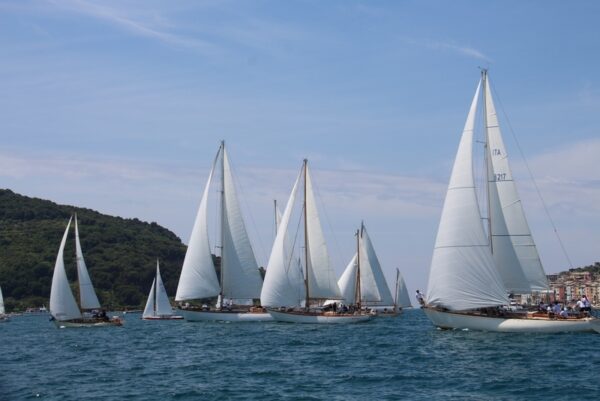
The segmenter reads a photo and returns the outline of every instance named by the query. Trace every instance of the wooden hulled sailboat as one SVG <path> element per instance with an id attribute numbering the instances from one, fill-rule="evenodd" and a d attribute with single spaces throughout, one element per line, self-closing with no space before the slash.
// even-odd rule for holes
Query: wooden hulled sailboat
<path id="1" fill-rule="evenodd" d="M 430 268 L 427 297 L 424 312 L 437 327 L 507 332 L 554 332 L 591 331 L 594 318 L 581 314 L 567 318 L 553 317 L 546 313 L 536 313 L 524 311 L 511 311 L 506 307 L 509 303 L 508 293 L 524 294 L 547 289 L 548 285 L 544 271 L 526 220 L 510 169 L 488 81 L 487 71 L 484 70 L 469 112 L 454 164 L 443 209 Z M 473 171 L 473 137 L 475 126 L 475 117 L 481 90 L 483 99 L 487 178 L 488 229 L 486 234 L 476 192 Z"/>
<path id="2" fill-rule="evenodd" d="M 66 274 L 63 254 L 72 219 L 69 220 L 61 241 L 55 265 L 52 282 L 50 298 L 50 313 L 57 327 L 87 327 L 118 326 L 122 325 L 121 319 L 117 317 L 108 318 L 100 309 L 100 305 L 89 276 L 81 248 L 76 215 L 75 216 L 76 255 L 80 301 L 78 305 L 70 288 Z M 92 309 L 99 312 L 95 315 L 91 314 Z"/>
<path id="3" fill-rule="evenodd" d="M 173 310 L 167 295 L 160 272 L 159 262 L 157 259 L 156 272 L 151 288 L 145 308 L 142 315 L 142 319 L 147 320 L 178 320 L 183 319 L 183 316 L 174 315 Z"/>
<path id="4" fill-rule="evenodd" d="M 361 228 L 357 232 L 357 250 L 347 267 L 338 281 L 338 285 L 344 299 L 347 304 L 359 304 L 364 307 L 376 312 L 380 315 L 385 316 L 397 316 L 401 309 L 397 305 L 391 293 L 384 276 L 380 263 L 376 254 L 371 240 L 363 223 L 361 223 Z M 360 297 L 357 291 L 360 290 Z"/>
<path id="5" fill-rule="evenodd" d="M 188 321 L 259 321 L 272 320 L 271 316 L 261 307 L 249 303 L 260 298 L 262 280 L 244 223 L 236 193 L 231 169 L 223 141 L 214 160 L 200 204 L 185 257 L 175 299 L 183 306 L 178 311 Z M 217 169 L 220 169 L 220 214 L 218 224 L 220 228 L 220 259 L 212 255 L 208 232 L 208 198 L 210 187 Z M 220 260 L 220 278 L 216 273 L 215 260 Z M 202 306 L 190 304 L 190 301 L 201 302 Z M 216 297 L 216 304 L 211 303 Z"/>
<path id="6" fill-rule="evenodd" d="M 322 304 L 327 299 L 340 300 L 342 296 L 335 278 L 335 273 L 330 265 L 327 248 L 320 223 L 308 168 L 307 160 L 305 160 L 295 183 L 279 225 L 268 265 L 264 283 L 261 294 L 261 303 L 277 321 L 299 323 L 351 323 L 368 320 L 371 316 L 357 308 L 355 312 L 347 313 L 328 311 L 323 311 Z M 289 235 L 290 222 L 298 191 L 301 186 L 303 190 L 302 208 L 299 221 L 304 238 L 303 248 L 295 235 Z"/>

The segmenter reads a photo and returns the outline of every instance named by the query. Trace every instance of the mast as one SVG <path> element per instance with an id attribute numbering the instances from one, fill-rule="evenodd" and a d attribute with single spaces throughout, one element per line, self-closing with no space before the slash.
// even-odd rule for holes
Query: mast
<path id="1" fill-rule="evenodd" d="M 224 154 L 225 150 L 225 142 L 226 141 L 222 140 L 220 149 L 221 153 L 221 210 L 220 223 L 221 247 L 220 270 L 220 291 L 221 305 L 217 305 L 222 307 L 224 294 L 223 295 L 224 281 L 224 277 L 223 272 L 225 263 L 224 262 L 224 237 L 225 215 L 225 158 Z"/>
<path id="2" fill-rule="evenodd" d="M 487 205 L 488 237 L 491 254 L 493 254 L 492 221 L 491 214 L 491 203 L 490 190 L 491 180 L 493 176 L 493 170 L 491 164 L 491 160 L 489 146 L 489 137 L 487 115 L 486 95 L 487 83 L 487 69 L 482 69 L 482 80 L 483 112 L 485 136 L 484 147 L 484 155 L 486 170 L 486 183 Z"/>
<path id="3" fill-rule="evenodd" d="M 274 214 L 275 230 L 275 234 L 277 234 L 278 228 L 278 221 L 277 204 L 277 200 L 275 199 L 273 200 L 274 204 Z"/>
<path id="4" fill-rule="evenodd" d="M 157 316 L 157 305 L 158 301 L 157 297 L 158 277 L 158 271 L 159 261 L 157 257 L 157 269 L 155 275 L 155 284 L 153 288 L 154 292 L 153 295 L 154 304 L 153 306 L 154 316 Z"/>
<path id="5" fill-rule="evenodd" d="M 398 304 L 399 284 L 399 277 L 400 273 L 398 268 L 396 268 L 396 282 L 394 300 L 394 311 L 397 312 L 398 310 Z"/>
<path id="6" fill-rule="evenodd" d="M 309 283 L 308 285 L 309 277 L 309 253 L 307 233 L 308 233 L 307 203 L 307 159 L 303 159 L 304 179 L 304 200 L 303 198 L 304 206 L 304 228 L 305 236 L 304 234 L 305 246 L 305 294 L 306 296 L 305 307 L 307 311 L 309 308 Z"/>
<path id="7" fill-rule="evenodd" d="M 362 235 L 362 231 L 364 226 L 361 221 L 361 229 L 356 231 L 357 243 L 357 265 L 356 282 L 355 301 L 358 307 L 359 312 L 361 308 L 361 301 L 360 270 L 360 239 Z"/>

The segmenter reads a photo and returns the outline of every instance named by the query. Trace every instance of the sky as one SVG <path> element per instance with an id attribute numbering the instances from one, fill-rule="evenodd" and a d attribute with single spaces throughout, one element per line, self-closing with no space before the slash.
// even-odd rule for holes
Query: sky
<path id="1" fill-rule="evenodd" d="M 221 140 L 225 140 L 236 177 L 246 221 L 259 264 L 266 265 L 273 237 L 273 198 L 284 204 L 304 158 L 308 158 L 319 196 L 323 224 L 335 270 L 340 274 L 354 252 L 354 233 L 363 219 L 391 286 L 398 266 L 411 292 L 426 288 L 428 271 L 448 179 L 466 116 L 482 68 L 488 68 L 509 156 L 531 229 L 547 273 L 600 261 L 600 127 L 600 38 L 597 25 L 600 3 L 593 1 L 278 1 L 104 1 L 76 0 L 0 1 L 0 188 L 114 215 L 156 222 L 172 230 L 187 244 L 208 172 Z"/>

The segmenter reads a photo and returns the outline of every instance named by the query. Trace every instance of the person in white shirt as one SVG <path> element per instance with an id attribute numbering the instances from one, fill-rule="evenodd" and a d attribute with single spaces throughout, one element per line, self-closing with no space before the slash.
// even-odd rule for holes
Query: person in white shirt
<path id="1" fill-rule="evenodd" d="M 568 312 L 566 307 L 560 312 L 560 316 L 563 318 L 568 318 Z"/>
<path id="2" fill-rule="evenodd" d="M 420 305 L 424 305 L 425 303 L 423 294 L 417 289 L 415 294 L 416 298 Z"/>

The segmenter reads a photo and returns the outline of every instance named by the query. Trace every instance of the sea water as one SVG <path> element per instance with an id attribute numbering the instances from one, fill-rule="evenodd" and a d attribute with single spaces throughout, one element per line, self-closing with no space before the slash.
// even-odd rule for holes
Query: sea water
<path id="1" fill-rule="evenodd" d="M 337 400 L 600 400 L 600 334 L 590 333 L 568 334 L 509 334 L 451 330 L 442 331 L 434 328 L 421 310 L 406 310 L 399 318 L 378 318 L 366 323 L 351 325 L 308 325 L 277 323 L 218 323 L 175 321 L 142 321 L 139 314 L 127 314 L 124 327 L 58 329 L 44 316 L 20 316 L 0 325 L 0 400 Z"/>

